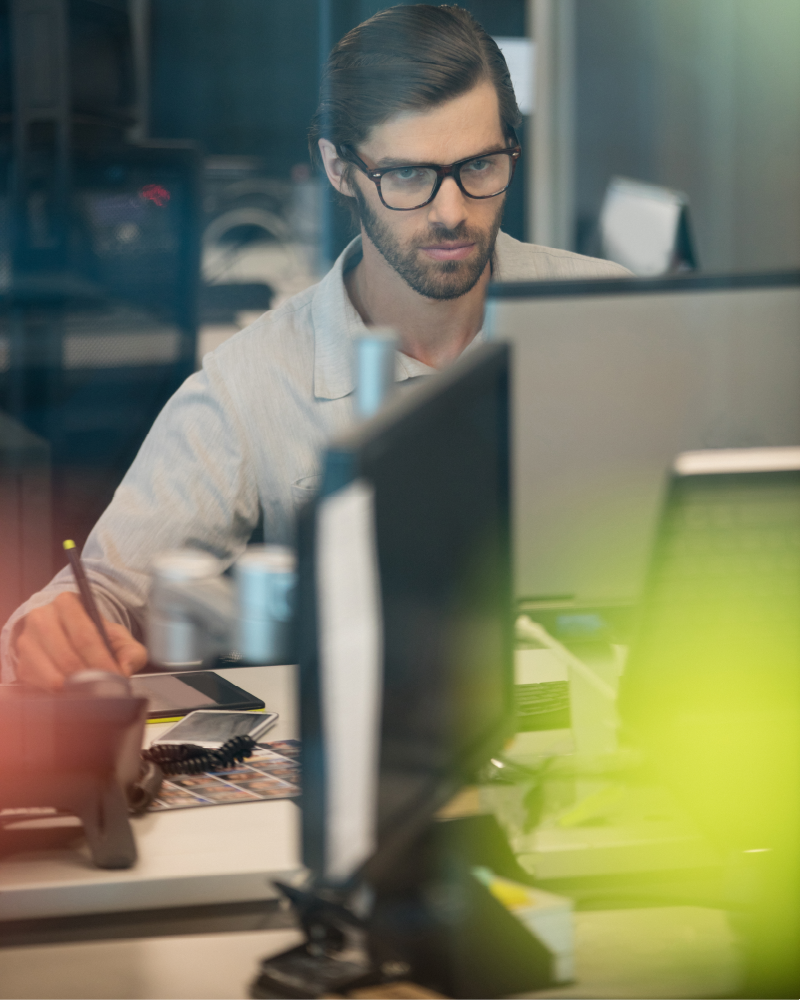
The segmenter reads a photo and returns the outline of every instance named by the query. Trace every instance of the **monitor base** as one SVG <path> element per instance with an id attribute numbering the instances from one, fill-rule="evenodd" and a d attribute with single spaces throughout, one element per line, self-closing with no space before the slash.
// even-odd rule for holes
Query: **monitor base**
<path id="1" fill-rule="evenodd" d="M 442 996 L 465 998 L 499 997 L 556 985 L 553 953 L 473 876 L 472 868 L 486 865 L 502 876 L 517 878 L 520 872 L 493 816 L 480 816 L 432 824 L 394 872 L 390 884 L 369 887 L 366 894 L 372 896 L 368 914 L 360 918 L 348 904 L 348 896 L 322 888 L 309 892 L 278 885 L 294 906 L 306 935 L 305 943 L 264 962 L 250 992 L 253 997 L 318 997 L 388 982 L 411 981 Z"/>

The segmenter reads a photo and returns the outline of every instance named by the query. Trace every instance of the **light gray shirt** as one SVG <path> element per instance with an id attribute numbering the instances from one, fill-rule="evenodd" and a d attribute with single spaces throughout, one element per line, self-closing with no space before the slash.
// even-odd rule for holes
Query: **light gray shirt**
<path id="1" fill-rule="evenodd" d="M 345 289 L 344 274 L 360 260 L 361 237 L 351 242 L 322 281 L 264 315 L 204 358 L 202 369 L 187 379 L 162 410 L 111 502 L 87 540 L 82 558 L 102 614 L 109 620 L 121 623 L 141 640 L 152 558 L 161 551 L 186 545 L 201 547 L 229 564 L 241 554 L 262 514 L 266 542 L 292 543 L 295 510 L 316 491 L 321 454 L 328 439 L 349 427 L 353 419 L 354 339 L 366 330 Z M 500 232 L 492 260 L 493 279 L 506 281 L 620 277 L 630 274 L 615 263 L 519 242 Z M 13 627 L 29 611 L 52 601 L 62 591 L 75 589 L 71 571 L 64 569 L 11 616 L 0 637 L 3 682 L 15 679 L 11 640 Z M 428 366 L 399 352 L 396 356 L 396 381 L 404 383 L 435 372 Z M 483 340 L 482 331 L 469 347 Z"/>

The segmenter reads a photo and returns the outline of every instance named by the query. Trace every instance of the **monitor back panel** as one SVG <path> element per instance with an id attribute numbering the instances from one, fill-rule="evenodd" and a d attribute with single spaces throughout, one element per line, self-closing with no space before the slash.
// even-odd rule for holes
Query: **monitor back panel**
<path id="1" fill-rule="evenodd" d="M 373 823 L 365 808 L 340 807 L 344 777 L 356 783 L 351 744 L 339 739 L 325 719 L 324 698 L 330 708 L 331 632 L 325 609 L 330 603 L 331 576 L 321 569 L 326 544 L 322 504 L 339 502 L 343 487 L 358 482 L 372 493 L 374 544 L 380 583 L 380 686 L 382 703 L 376 809 L 377 852 L 370 863 L 370 877 L 385 885 L 413 839 L 428 825 L 433 815 L 507 741 L 513 726 L 513 627 L 509 549 L 508 349 L 502 345 L 482 345 L 442 375 L 398 396 L 383 411 L 330 444 L 325 459 L 321 499 L 301 514 L 299 532 L 299 633 L 304 757 L 303 854 L 309 869 L 340 879 L 344 865 L 331 847 Z M 352 731 L 358 724 L 363 689 L 350 686 L 336 710 Z M 376 612 L 357 599 L 349 602 L 350 625 L 372 619 Z M 349 563 L 339 560 L 341 577 L 352 573 Z"/>
<path id="2" fill-rule="evenodd" d="M 635 599 L 641 590 L 666 475 L 676 454 L 694 448 L 800 445 L 800 275 L 780 275 L 772 282 L 764 278 L 599 282 L 498 287 L 493 291 L 486 323 L 492 335 L 513 343 L 513 484 L 515 584 L 517 597 L 572 598 L 588 603 Z"/>

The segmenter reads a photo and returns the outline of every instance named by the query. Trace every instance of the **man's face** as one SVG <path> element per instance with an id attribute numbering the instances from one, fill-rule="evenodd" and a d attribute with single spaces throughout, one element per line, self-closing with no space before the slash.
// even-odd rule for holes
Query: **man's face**
<path id="1" fill-rule="evenodd" d="M 425 297 L 440 300 L 455 299 L 467 293 L 478 282 L 492 254 L 503 211 L 505 195 L 479 201 L 465 196 L 451 176 L 445 179 L 431 204 L 409 211 L 392 211 L 382 204 L 375 184 L 353 166 L 349 174 L 364 232 L 392 268 L 419 294 Z M 497 95 L 493 86 L 485 81 L 464 94 L 428 111 L 402 114 L 373 129 L 367 141 L 357 149 L 359 155 L 370 168 L 427 163 L 448 164 L 507 145 L 500 124 Z"/>

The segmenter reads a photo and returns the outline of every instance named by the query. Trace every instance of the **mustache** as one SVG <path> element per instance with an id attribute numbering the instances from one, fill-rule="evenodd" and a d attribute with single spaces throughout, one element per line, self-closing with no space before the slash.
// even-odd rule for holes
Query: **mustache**
<path id="1" fill-rule="evenodd" d="M 414 237 L 414 246 L 419 247 L 431 246 L 439 242 L 473 242 L 480 245 L 486 236 L 484 231 L 471 229 L 467 224 L 463 222 L 451 230 L 445 227 L 433 227 L 427 230 L 426 234 Z"/>

